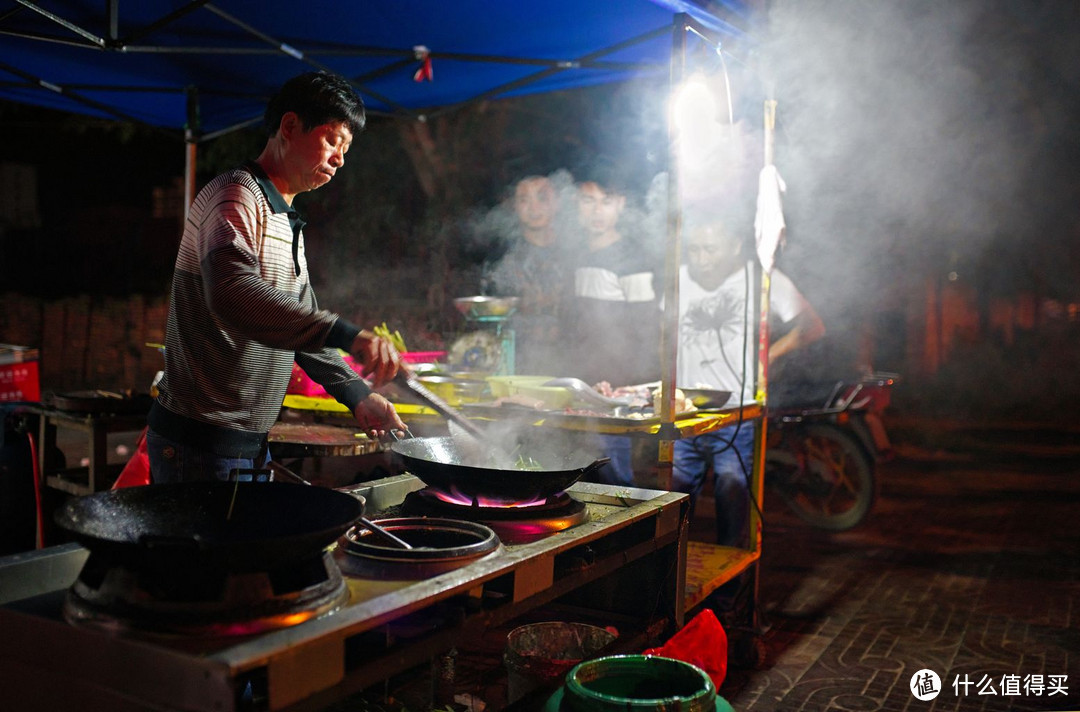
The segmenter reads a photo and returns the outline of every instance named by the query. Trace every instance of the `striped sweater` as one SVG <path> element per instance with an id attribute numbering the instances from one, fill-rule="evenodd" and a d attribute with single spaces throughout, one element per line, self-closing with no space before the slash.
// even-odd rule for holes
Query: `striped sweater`
<path id="1" fill-rule="evenodd" d="M 301 221 L 256 163 L 219 175 L 197 194 L 184 230 L 173 277 L 166 334 L 165 370 L 148 424 L 162 436 L 224 456 L 255 457 L 264 452 L 267 433 L 279 415 L 294 359 L 304 371 L 351 411 L 371 390 L 343 360 L 337 348 L 348 349 L 360 329 L 332 313 L 318 308 L 308 277 Z"/>

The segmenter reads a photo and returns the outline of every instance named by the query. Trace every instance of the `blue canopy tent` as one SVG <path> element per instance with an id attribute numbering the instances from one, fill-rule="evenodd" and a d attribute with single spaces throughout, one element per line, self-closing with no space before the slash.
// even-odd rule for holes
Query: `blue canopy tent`
<path id="1" fill-rule="evenodd" d="M 669 72 L 672 25 L 682 15 L 723 41 L 745 40 L 750 16 L 742 0 L 695 3 L 684 0 L 545 0 L 531 3 L 415 0 L 367 3 L 312 0 L 300 6 L 238 0 L 15 0 L 0 15 L 0 98 L 99 116 L 132 120 L 170 129 L 191 131 L 197 141 L 257 120 L 270 94 L 288 77 L 313 68 L 327 68 L 351 79 L 373 113 L 418 117 L 478 100 L 592 85 Z M 432 81 L 413 81 L 426 53 L 432 61 Z"/>

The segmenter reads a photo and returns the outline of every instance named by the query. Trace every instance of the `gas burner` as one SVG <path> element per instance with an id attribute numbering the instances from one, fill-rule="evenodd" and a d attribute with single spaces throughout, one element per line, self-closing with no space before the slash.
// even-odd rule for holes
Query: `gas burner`
<path id="1" fill-rule="evenodd" d="M 403 512 L 423 516 L 438 516 L 484 523 L 492 528 L 503 542 L 513 544 L 530 542 L 586 522 L 590 519 L 585 504 L 573 498 L 564 491 L 543 499 L 520 502 L 458 498 L 432 487 L 408 493 L 402 507 Z"/>
<path id="2" fill-rule="evenodd" d="M 65 619 L 74 624 L 87 625 L 111 631 L 154 637 L 163 635 L 214 638 L 248 635 L 291 626 L 336 610 L 348 600 L 348 589 L 340 570 L 329 552 L 322 552 L 277 570 L 246 572 L 231 571 L 223 568 L 151 567 L 113 561 L 107 556 L 92 553 L 66 596 L 63 612 Z"/>
<path id="3" fill-rule="evenodd" d="M 410 550 L 389 545 L 363 527 L 354 527 L 347 532 L 342 541 L 342 547 L 348 556 L 339 557 L 340 567 L 347 575 L 394 580 L 423 579 L 462 567 L 499 550 L 500 540 L 491 528 L 474 522 L 428 517 L 378 519 L 377 525 L 414 547 Z"/>

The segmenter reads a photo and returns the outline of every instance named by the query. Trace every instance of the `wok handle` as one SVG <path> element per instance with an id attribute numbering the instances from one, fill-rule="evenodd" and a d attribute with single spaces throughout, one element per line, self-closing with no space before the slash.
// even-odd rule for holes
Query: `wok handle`
<path id="1" fill-rule="evenodd" d="M 582 471 L 581 477 L 589 476 L 596 472 L 604 465 L 610 462 L 610 458 L 604 457 L 605 458 L 600 458 L 587 465 Z"/>
<path id="2" fill-rule="evenodd" d="M 391 430 L 387 432 L 392 438 L 395 442 L 399 442 L 405 439 L 409 439 L 415 437 L 411 431 L 406 427 L 402 435 L 398 435 L 396 430 Z"/>

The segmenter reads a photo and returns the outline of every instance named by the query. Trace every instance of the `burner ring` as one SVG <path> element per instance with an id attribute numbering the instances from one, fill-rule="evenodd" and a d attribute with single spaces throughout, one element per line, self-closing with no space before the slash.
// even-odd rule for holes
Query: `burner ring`
<path id="1" fill-rule="evenodd" d="M 501 544 L 493 529 L 478 523 L 451 519 L 423 517 L 382 518 L 375 523 L 413 545 L 413 549 L 398 548 L 383 543 L 373 534 L 363 527 L 354 526 L 345 533 L 345 550 L 351 554 L 377 560 L 414 562 L 472 560 L 494 551 Z"/>
<path id="2" fill-rule="evenodd" d="M 540 504 L 519 507 L 475 506 L 445 501 L 437 489 L 430 487 L 408 493 L 401 509 L 408 514 L 438 516 L 473 522 L 481 522 L 494 530 L 505 545 L 527 543 L 589 521 L 589 513 L 585 504 L 564 492 L 548 497 L 546 501 Z"/>
<path id="3" fill-rule="evenodd" d="M 460 568 L 501 549 L 501 542 L 493 530 L 479 523 L 439 518 L 413 517 L 380 519 L 375 522 L 412 545 L 414 549 L 403 549 L 381 544 L 376 535 L 361 527 L 352 527 L 342 538 L 342 546 L 338 548 L 346 553 L 338 557 L 340 567 L 346 575 L 394 580 L 415 580 L 427 578 Z"/>

